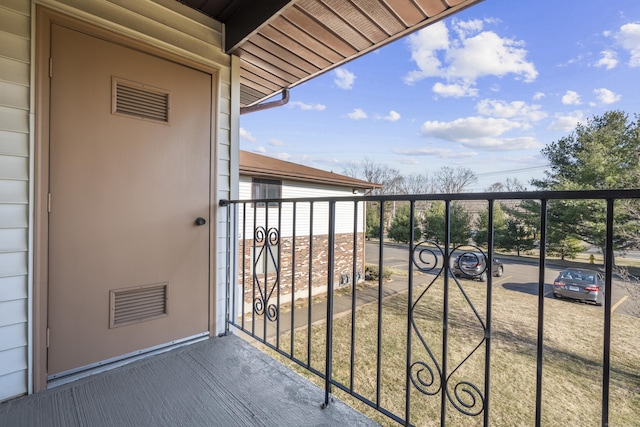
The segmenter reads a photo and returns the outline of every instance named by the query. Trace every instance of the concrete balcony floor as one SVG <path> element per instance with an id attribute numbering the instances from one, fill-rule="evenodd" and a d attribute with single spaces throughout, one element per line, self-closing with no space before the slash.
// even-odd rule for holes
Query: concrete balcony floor
<path id="1" fill-rule="evenodd" d="M 374 426 L 378 424 L 336 399 L 327 409 L 320 409 L 324 398 L 324 391 L 236 336 L 231 335 L 207 340 L 134 362 L 130 364 L 32 395 L 19 398 L 0 404 L 0 426 L 92 426 L 346 426 Z"/>

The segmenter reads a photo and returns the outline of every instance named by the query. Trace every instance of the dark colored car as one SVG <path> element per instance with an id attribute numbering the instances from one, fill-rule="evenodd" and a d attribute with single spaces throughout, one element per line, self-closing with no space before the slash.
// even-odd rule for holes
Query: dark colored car
<path id="1" fill-rule="evenodd" d="M 573 268 L 569 268 L 562 271 L 554 281 L 553 286 L 553 293 L 554 297 L 559 298 L 564 297 L 588 302 L 592 302 L 598 305 L 602 305 L 604 301 L 604 289 L 605 291 L 604 275 L 600 272 L 594 270 Z"/>
<path id="2" fill-rule="evenodd" d="M 481 252 L 467 252 L 454 259 L 453 266 L 453 271 L 455 276 L 479 280 L 483 282 L 487 281 L 486 257 Z M 493 276 L 498 277 L 502 276 L 504 272 L 504 267 L 502 262 L 494 257 L 491 271 Z"/>

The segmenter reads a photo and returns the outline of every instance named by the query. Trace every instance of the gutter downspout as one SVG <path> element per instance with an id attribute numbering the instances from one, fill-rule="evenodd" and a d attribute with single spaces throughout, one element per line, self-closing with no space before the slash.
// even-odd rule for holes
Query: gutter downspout
<path id="1" fill-rule="evenodd" d="M 284 88 L 282 92 L 282 99 L 279 100 L 240 108 L 240 115 L 246 114 L 282 106 L 287 104 L 289 100 L 289 88 Z"/>

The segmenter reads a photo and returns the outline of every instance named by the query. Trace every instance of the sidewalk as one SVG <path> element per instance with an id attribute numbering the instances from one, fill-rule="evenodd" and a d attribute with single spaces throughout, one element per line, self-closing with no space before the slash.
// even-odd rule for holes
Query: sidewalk
<path id="1" fill-rule="evenodd" d="M 273 338 L 277 336 L 278 327 L 281 334 L 291 331 L 292 319 L 293 318 L 294 329 L 307 327 L 309 324 L 307 321 L 310 307 L 306 306 L 292 311 L 280 313 L 278 321 L 274 322 L 267 321 L 267 331 L 266 338 Z M 392 276 L 391 280 L 383 283 L 382 288 L 382 300 L 394 295 L 408 290 L 408 282 L 407 278 L 399 276 Z M 377 302 L 379 297 L 379 289 L 378 285 L 374 285 L 361 290 L 356 291 L 355 304 L 356 308 Z M 351 293 L 335 297 L 333 301 L 333 318 L 339 317 L 351 313 L 352 307 L 354 303 Z M 327 315 L 327 299 L 312 304 L 311 309 L 311 324 L 321 323 L 326 321 Z M 264 337 L 264 326 L 265 322 L 262 315 L 255 325 L 255 336 Z M 245 319 L 245 329 L 252 331 L 251 316 L 250 312 Z M 414 283 L 415 286 L 420 283 Z M 344 289 L 347 287 L 343 287 L 339 289 Z"/>

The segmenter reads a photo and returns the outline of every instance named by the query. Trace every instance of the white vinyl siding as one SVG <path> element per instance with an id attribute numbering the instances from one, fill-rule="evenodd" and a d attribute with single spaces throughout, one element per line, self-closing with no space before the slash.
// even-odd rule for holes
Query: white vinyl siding
<path id="1" fill-rule="evenodd" d="M 292 198 L 353 197 L 352 188 L 302 182 L 282 181 L 282 199 Z M 281 219 L 276 206 L 268 208 L 260 206 L 255 209 L 257 225 L 264 225 L 267 215 L 270 227 L 277 227 L 280 220 L 280 237 L 289 237 L 293 235 L 293 203 L 284 201 L 282 205 Z M 350 233 L 363 231 L 363 202 L 358 203 L 358 216 L 354 227 L 354 209 L 355 205 L 353 201 L 336 202 L 336 217 L 335 230 L 336 234 Z M 328 234 L 329 220 L 329 206 L 327 202 L 313 202 L 313 235 L 318 236 Z M 302 202 L 296 204 L 296 236 L 308 236 L 311 228 L 310 203 Z M 253 218 L 254 209 L 252 204 L 247 204 L 247 210 L 245 230 L 239 229 L 239 239 L 252 238 Z M 241 176 L 240 181 L 240 200 L 251 200 L 252 181 L 251 177 Z M 244 217 L 240 206 L 238 219 L 241 223 Z"/>
<path id="2" fill-rule="evenodd" d="M 0 401 L 28 392 L 29 375 L 28 362 L 29 342 L 28 338 L 29 304 L 28 296 L 29 204 L 29 138 L 30 76 L 30 17 L 31 3 L 27 0 L 0 0 Z"/>

